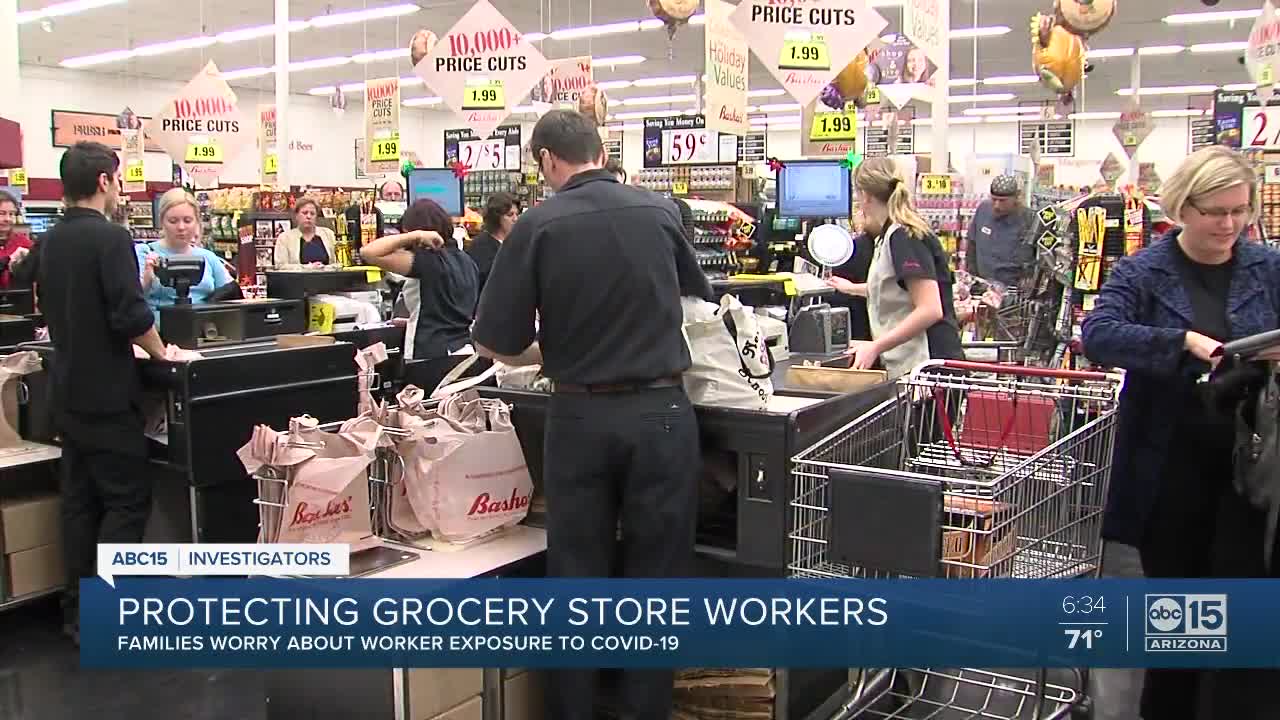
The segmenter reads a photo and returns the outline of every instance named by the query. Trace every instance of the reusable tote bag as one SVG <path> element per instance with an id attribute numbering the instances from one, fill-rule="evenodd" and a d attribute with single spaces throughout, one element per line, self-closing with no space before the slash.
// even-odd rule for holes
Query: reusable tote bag
<path id="1" fill-rule="evenodd" d="M 724 295 L 719 306 L 694 298 L 682 298 L 684 317 L 683 329 L 693 363 L 683 376 L 683 385 L 692 403 L 757 410 L 765 410 L 773 393 L 771 378 L 773 361 L 755 315 L 732 295 Z"/>

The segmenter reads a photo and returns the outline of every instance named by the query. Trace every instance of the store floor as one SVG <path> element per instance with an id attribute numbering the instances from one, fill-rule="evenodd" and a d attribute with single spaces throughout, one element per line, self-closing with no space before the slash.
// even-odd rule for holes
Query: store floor
<path id="1" fill-rule="evenodd" d="M 263 674 L 251 671 L 92 671 L 79 668 L 79 655 L 72 642 L 61 634 L 58 601 L 51 598 L 0 613 L 0 720 L 131 720 L 135 718 L 154 717 L 170 720 L 266 720 Z"/>

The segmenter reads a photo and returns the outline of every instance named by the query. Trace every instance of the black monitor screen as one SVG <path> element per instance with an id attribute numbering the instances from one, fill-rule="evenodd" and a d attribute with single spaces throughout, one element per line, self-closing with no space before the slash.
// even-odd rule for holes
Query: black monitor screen
<path id="1" fill-rule="evenodd" d="M 409 187 L 408 194 L 410 204 L 422 199 L 433 200 L 453 217 L 462 217 L 464 213 L 463 203 L 462 182 L 451 169 L 416 169 L 410 172 L 408 180 Z"/>
<path id="2" fill-rule="evenodd" d="M 850 170 L 842 166 L 840 161 L 789 161 L 778 174 L 777 209 L 780 216 L 796 218 L 848 218 L 851 212 L 851 185 Z"/>

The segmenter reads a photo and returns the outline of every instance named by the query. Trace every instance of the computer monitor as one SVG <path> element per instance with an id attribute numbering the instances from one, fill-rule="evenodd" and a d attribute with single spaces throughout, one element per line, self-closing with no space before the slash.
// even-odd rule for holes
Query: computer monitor
<path id="1" fill-rule="evenodd" d="M 794 218 L 848 218 L 851 214 L 851 182 L 850 171 L 837 160 L 818 160 L 806 161 L 786 161 L 785 167 L 779 171 L 777 182 L 777 210 L 779 216 Z"/>
<path id="2" fill-rule="evenodd" d="M 434 200 L 452 217 L 463 217 L 464 211 L 462 180 L 458 178 L 452 169 L 419 168 L 411 171 L 408 178 L 408 195 L 410 204 L 422 199 Z"/>

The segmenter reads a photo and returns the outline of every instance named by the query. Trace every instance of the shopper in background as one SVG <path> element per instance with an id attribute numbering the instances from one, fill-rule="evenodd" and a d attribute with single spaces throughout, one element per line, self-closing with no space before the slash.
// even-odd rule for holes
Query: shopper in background
<path id="1" fill-rule="evenodd" d="M 1028 236 L 1034 218 L 1031 210 L 1022 203 L 1020 183 L 1014 176 L 1002 175 L 993 180 L 990 187 L 990 198 L 980 204 L 970 225 L 966 239 L 966 270 L 971 274 L 986 280 L 998 282 L 1010 289 L 1017 289 L 1026 277 L 1035 260 L 1035 249 Z"/>
<path id="2" fill-rule="evenodd" d="M 521 210 L 518 200 L 511 194 L 499 191 L 488 198 L 483 214 L 483 230 L 471 241 L 468 252 L 476 264 L 479 272 L 479 289 L 482 291 L 502 242 L 507 237 L 518 218 Z"/>
<path id="3" fill-rule="evenodd" d="M 379 190 L 379 195 L 381 200 L 387 202 L 404 202 L 404 187 L 397 181 L 393 180 L 389 180 L 382 185 Z"/>
<path id="4" fill-rule="evenodd" d="M 21 208 L 18 200 L 7 192 L 0 190 L 0 289 L 8 289 L 13 281 L 9 266 L 15 252 L 20 249 L 28 250 L 33 246 L 30 238 L 24 233 L 18 232 L 15 228 L 21 214 Z"/>
<path id="5" fill-rule="evenodd" d="M 1162 187 L 1162 209 L 1181 226 L 1145 250 L 1117 262 L 1083 326 L 1084 350 L 1091 361 L 1127 369 L 1103 528 L 1109 558 L 1118 548 L 1137 548 L 1143 572 L 1150 577 L 1276 577 L 1263 564 L 1264 515 L 1232 490 L 1234 423 L 1206 399 L 1200 378 L 1215 365 L 1223 342 L 1280 327 L 1280 253 L 1240 239 L 1241 232 L 1258 214 L 1256 173 L 1244 157 L 1219 145 L 1192 154 Z M 1141 705 L 1146 720 L 1280 718 L 1280 696 L 1275 695 L 1280 670 L 1207 671 L 1153 670 L 1146 673 Z M 1107 713 L 1105 697 L 1099 710 Z"/>
<path id="6" fill-rule="evenodd" d="M 310 198 L 303 198 L 297 201 L 294 212 L 295 227 L 279 235 L 276 242 L 274 253 L 276 267 L 303 266 L 323 266 L 336 262 L 336 238 L 332 230 L 316 225 L 320 213 L 318 203 Z"/>
<path id="7" fill-rule="evenodd" d="M 212 292 L 234 281 L 219 257 L 212 252 L 197 245 L 201 232 L 198 207 L 194 197 L 183 188 L 174 188 L 164 192 L 159 201 L 157 210 L 164 239 L 138 244 L 135 248 L 139 265 L 142 269 L 140 281 L 148 304 L 152 309 L 158 324 L 160 307 L 174 305 L 178 293 L 172 288 L 162 285 L 155 274 L 161 259 L 178 255 L 194 256 L 205 260 L 204 274 L 200 282 L 190 288 L 191 303 L 204 303 Z"/>
<path id="8" fill-rule="evenodd" d="M 605 164 L 604 169 L 615 177 L 619 183 L 625 185 L 628 177 L 627 173 L 619 160 L 615 159 L 609 159 Z"/>
<path id="9" fill-rule="evenodd" d="M 574 111 L 552 110 L 537 122 L 529 145 L 554 196 L 521 216 L 497 257 L 472 331 L 479 352 L 511 366 L 541 364 L 543 374 L 556 382 L 546 419 L 544 480 L 548 511 L 548 575 L 555 577 L 679 577 L 691 575 L 700 457 L 697 421 L 680 379 L 692 362 L 682 332 L 681 296 L 712 297 L 710 288 L 685 237 L 674 204 L 654 193 L 634 192 L 604 169 L 601 139 L 591 120 Z M 672 670 L 627 671 L 621 674 L 621 716 L 638 720 L 669 720 L 673 694 Z M 560 720 L 591 720 L 596 692 L 594 670 L 567 670 L 551 673 L 547 690 L 548 717 Z M 620 517 L 622 536 L 619 554 L 617 534 Z"/>
<path id="10" fill-rule="evenodd" d="M 101 143 L 79 142 L 64 153 L 59 166 L 66 206 L 63 221 L 50 230 L 41 245 L 37 280 L 55 354 L 50 365 L 52 418 L 61 437 L 63 540 L 68 575 L 65 627 L 78 643 L 78 579 L 95 576 L 96 543 L 129 543 L 142 541 L 151 501 L 139 383 L 133 347 L 136 343 L 153 358 L 164 358 L 165 351 L 138 282 L 139 270 L 130 231 L 107 220 L 117 205 L 120 184 L 119 161 L 116 152 Z"/>
<path id="11" fill-rule="evenodd" d="M 378 239 L 361 251 L 365 262 L 416 281 L 417 302 L 409 307 L 411 314 L 405 339 L 406 359 L 428 360 L 446 357 L 470 344 L 470 328 L 479 295 L 479 274 L 474 261 L 452 239 L 453 225 L 448 213 L 434 201 L 423 199 L 408 207 L 401 220 L 402 233 Z"/>
<path id="12" fill-rule="evenodd" d="M 867 235 L 874 240 L 875 246 L 865 287 L 872 340 L 856 343 L 851 349 L 855 369 L 870 369 L 880 360 L 891 378 L 900 377 L 929 359 L 963 359 L 952 294 L 952 276 L 946 253 L 912 203 L 908 182 L 890 158 L 873 158 L 858 165 L 854 179 L 860 207 L 866 219 Z M 832 283 L 841 293 L 859 295 L 863 289 L 849 280 L 837 279 Z"/>

